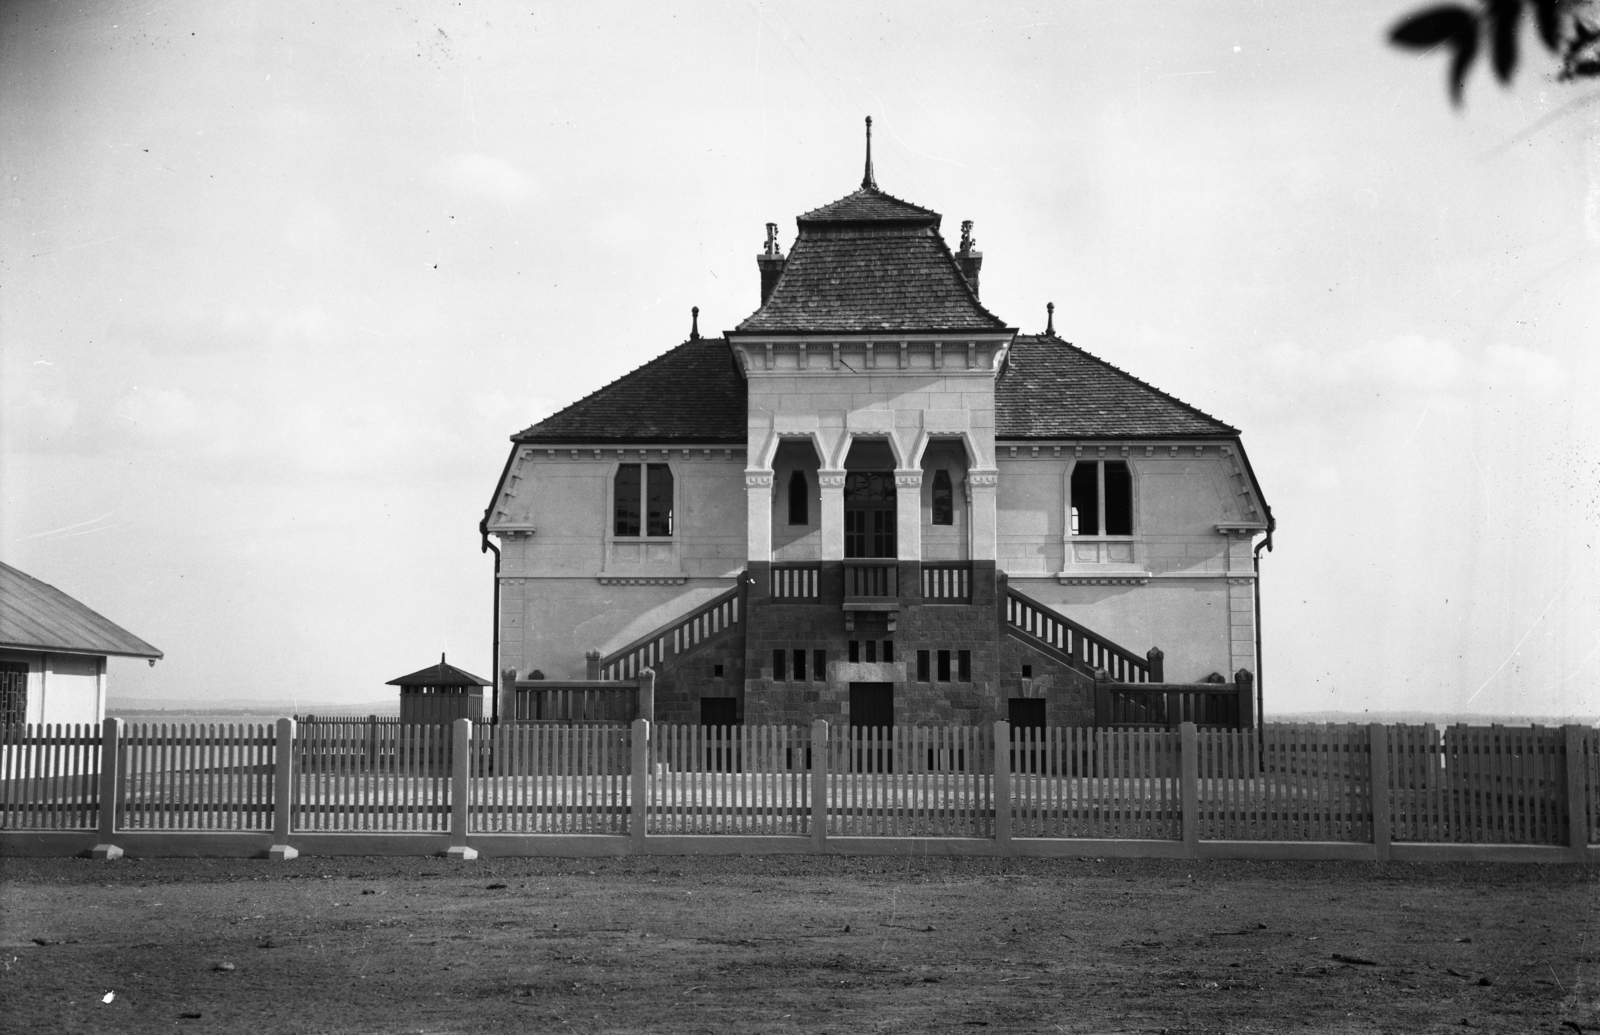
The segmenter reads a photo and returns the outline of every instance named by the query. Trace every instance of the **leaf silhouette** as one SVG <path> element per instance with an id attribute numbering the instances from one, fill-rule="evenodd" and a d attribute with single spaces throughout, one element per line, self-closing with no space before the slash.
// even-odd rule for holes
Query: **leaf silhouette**
<path id="1" fill-rule="evenodd" d="M 1475 31 L 1454 37 L 1452 43 L 1456 51 L 1451 68 L 1451 96 L 1454 104 L 1461 105 L 1465 77 L 1476 55 L 1478 47 L 1478 35 Z"/>
<path id="2" fill-rule="evenodd" d="M 1554 51 L 1558 48 L 1560 40 L 1560 12 L 1563 0 L 1532 0 L 1535 12 L 1535 19 L 1540 38 L 1547 48 Z"/>
<path id="3" fill-rule="evenodd" d="M 1420 49 L 1429 49 L 1448 41 L 1470 35 L 1476 40 L 1477 16 L 1472 12 L 1458 5 L 1444 5 L 1422 11 L 1397 24 L 1391 32 L 1391 41 L 1397 45 Z"/>
<path id="4" fill-rule="evenodd" d="M 1492 61 L 1497 78 L 1503 83 L 1508 83 L 1515 69 L 1517 58 L 1517 35 L 1523 8 L 1521 0 L 1492 0 L 1487 11 L 1492 24 L 1493 42 Z"/>

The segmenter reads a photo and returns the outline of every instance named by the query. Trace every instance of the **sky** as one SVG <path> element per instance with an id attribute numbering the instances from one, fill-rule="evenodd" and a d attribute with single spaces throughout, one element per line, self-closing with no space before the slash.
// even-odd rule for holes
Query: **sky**
<path id="1" fill-rule="evenodd" d="M 165 651 L 162 662 L 112 661 L 112 697 L 368 702 L 442 651 L 468 671 L 490 671 L 492 566 L 475 530 L 515 432 L 679 343 L 696 305 L 707 333 L 730 328 L 756 308 L 765 222 L 792 241 L 796 214 L 850 192 L 860 180 L 862 116 L 873 115 L 877 182 L 890 193 L 976 225 L 986 307 L 1031 333 L 1054 301 L 1059 333 L 1238 428 L 1280 527 L 1261 571 L 1267 716 L 1324 710 L 1564 715 L 1600 713 L 1600 417 L 1600 108 L 1594 88 L 1557 83 L 1529 31 L 1523 68 L 1508 89 L 1476 69 L 1459 110 L 1447 101 L 1444 56 L 1396 52 L 1383 37 L 1412 3 L 555 4 L 102 2 L 0 5 L 0 558 L 72 594 Z"/>

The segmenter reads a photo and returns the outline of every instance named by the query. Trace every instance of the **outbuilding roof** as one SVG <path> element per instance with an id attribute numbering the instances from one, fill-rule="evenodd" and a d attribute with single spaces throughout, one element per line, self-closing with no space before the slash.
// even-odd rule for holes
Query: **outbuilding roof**
<path id="1" fill-rule="evenodd" d="M 0 648 L 97 655 L 109 655 L 156 659 L 164 657 L 162 652 L 62 591 L 0 561 Z"/>
<path id="2" fill-rule="evenodd" d="M 410 674 L 388 681 L 386 685 L 436 687 L 491 686 L 489 682 L 447 663 L 443 653 L 439 663 Z"/>

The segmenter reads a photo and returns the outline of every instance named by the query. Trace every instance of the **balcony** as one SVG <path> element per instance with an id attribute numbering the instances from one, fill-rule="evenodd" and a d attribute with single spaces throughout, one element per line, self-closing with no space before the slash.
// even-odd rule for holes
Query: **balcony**
<path id="1" fill-rule="evenodd" d="M 969 604 L 972 599 L 972 562 L 924 562 L 921 567 L 921 593 L 924 603 L 937 604 Z"/>
<path id="2" fill-rule="evenodd" d="M 821 602 L 821 562 L 801 562 L 797 563 L 774 563 L 770 570 L 771 597 L 775 602 L 812 604 Z"/>

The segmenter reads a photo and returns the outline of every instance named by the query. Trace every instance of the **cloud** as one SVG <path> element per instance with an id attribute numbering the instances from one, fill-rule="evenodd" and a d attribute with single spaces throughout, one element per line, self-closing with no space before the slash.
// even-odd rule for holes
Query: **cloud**
<path id="1" fill-rule="evenodd" d="M 531 178 L 507 162 L 481 153 L 461 153 L 443 159 L 430 170 L 431 176 L 455 192 L 488 200 L 510 207 L 517 207 L 529 202 L 536 186 Z"/>

